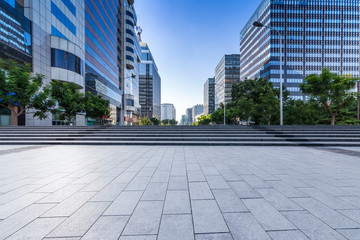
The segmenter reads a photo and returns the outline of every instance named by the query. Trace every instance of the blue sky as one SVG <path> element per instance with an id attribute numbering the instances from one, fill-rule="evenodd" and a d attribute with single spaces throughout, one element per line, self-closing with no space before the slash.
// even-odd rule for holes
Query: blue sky
<path id="1" fill-rule="evenodd" d="M 207 78 L 214 76 L 216 66 L 224 54 L 239 53 L 239 42 L 241 30 L 258 6 L 262 0 L 150 0 L 135 0 L 135 7 L 138 17 L 138 23 L 143 29 L 142 40 L 148 43 L 157 64 L 162 81 L 162 103 L 173 103 L 176 108 L 178 121 L 185 112 L 186 108 L 191 107 L 196 104 L 203 104 L 203 85 Z"/>

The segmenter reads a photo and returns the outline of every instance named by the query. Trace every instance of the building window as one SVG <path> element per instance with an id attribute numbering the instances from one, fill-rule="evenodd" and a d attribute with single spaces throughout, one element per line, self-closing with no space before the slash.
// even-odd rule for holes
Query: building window
<path id="1" fill-rule="evenodd" d="M 78 57 L 73 54 L 70 53 L 62 50 L 52 48 L 51 51 L 51 66 L 53 67 L 60 68 L 75 72 L 81 75 L 82 75 L 83 71 L 83 61 Z"/>
<path id="2" fill-rule="evenodd" d="M 67 28 L 75 35 L 76 35 L 76 28 L 75 26 L 66 16 L 52 1 L 51 3 L 51 11 L 54 16 Z"/>

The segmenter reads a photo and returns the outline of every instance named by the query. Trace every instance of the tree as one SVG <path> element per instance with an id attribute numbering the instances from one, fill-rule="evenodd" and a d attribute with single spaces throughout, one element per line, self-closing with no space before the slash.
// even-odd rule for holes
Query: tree
<path id="1" fill-rule="evenodd" d="M 147 125 L 153 125 L 152 121 L 146 117 L 142 118 L 140 118 L 139 125 L 144 125 L 142 126 Z"/>
<path id="2" fill-rule="evenodd" d="M 327 118 L 327 114 L 323 108 L 316 102 L 312 101 L 305 102 L 301 100 L 294 100 L 290 99 L 285 102 L 284 107 L 284 125 L 311 125 L 326 124 L 330 124 Z"/>
<path id="3" fill-rule="evenodd" d="M 232 90 L 232 101 L 231 105 L 238 109 L 238 110 L 233 113 L 237 115 L 237 117 L 248 122 L 250 118 L 257 124 L 271 124 L 271 122 L 278 121 L 280 113 L 279 114 L 280 98 L 280 91 L 278 88 L 274 88 L 272 83 L 266 79 L 262 78 L 258 78 L 253 80 L 246 79 L 238 84 L 234 84 Z M 286 100 L 289 94 L 283 87 L 283 99 Z"/>
<path id="4" fill-rule="evenodd" d="M 47 113 L 52 111 L 52 107 L 55 103 L 49 98 L 51 90 L 49 86 L 43 86 L 44 76 L 39 74 L 32 74 L 30 64 L 21 65 L 14 61 L 4 61 L 0 59 L 0 106 L 7 108 L 11 111 L 11 123 L 13 126 L 17 126 L 19 116 L 26 112 L 32 111 L 34 117 L 38 117 L 40 119 L 45 119 L 48 117 Z"/>
<path id="5" fill-rule="evenodd" d="M 109 118 L 110 116 L 110 109 L 109 104 L 110 106 L 110 101 L 105 99 L 101 96 L 99 95 L 95 95 L 90 92 L 87 92 L 85 96 L 85 107 L 86 115 L 88 118 L 92 118 L 96 120 L 97 125 L 100 125 L 103 118 Z"/>
<path id="6" fill-rule="evenodd" d="M 78 114 L 84 113 L 85 109 L 85 94 L 80 92 L 80 87 L 74 83 L 63 82 L 59 81 L 54 81 L 51 83 L 52 87 L 52 97 L 57 103 L 59 107 L 60 113 L 68 122 L 69 126 L 74 118 Z"/>
<path id="7" fill-rule="evenodd" d="M 308 95 L 313 101 L 317 101 L 327 111 L 330 116 L 331 120 L 331 125 L 335 125 L 336 121 L 336 118 L 340 111 L 350 106 L 351 103 L 354 99 L 354 94 L 349 93 L 351 92 L 349 91 L 355 87 L 356 81 L 354 78 L 346 76 L 341 76 L 335 73 L 330 72 L 330 70 L 325 68 L 320 75 L 312 74 L 306 77 L 303 84 L 300 85 L 300 88 L 303 93 Z"/>
<path id="8" fill-rule="evenodd" d="M 211 116 L 209 116 L 201 115 L 198 119 L 197 123 L 199 124 L 197 125 L 209 125 L 211 122 Z"/>
<path id="9" fill-rule="evenodd" d="M 153 125 L 160 125 L 161 122 L 159 122 L 161 121 L 156 118 L 151 118 L 150 121 L 151 121 Z"/>
<path id="10" fill-rule="evenodd" d="M 240 99 L 236 101 L 236 107 L 238 110 L 238 112 L 240 120 L 244 120 L 248 125 L 250 117 L 254 114 L 253 113 L 255 104 L 254 105 L 253 99 L 248 99 L 245 97 L 241 97 Z"/>
<path id="11" fill-rule="evenodd" d="M 166 120 L 162 120 L 161 123 L 163 125 L 177 125 L 178 122 L 174 119 L 169 120 L 171 119 L 164 119 Z"/>

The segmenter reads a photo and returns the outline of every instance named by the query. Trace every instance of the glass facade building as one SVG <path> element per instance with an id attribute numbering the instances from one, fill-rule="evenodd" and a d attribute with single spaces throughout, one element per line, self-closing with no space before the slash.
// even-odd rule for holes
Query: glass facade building
<path id="1" fill-rule="evenodd" d="M 240 46 L 241 60 L 241 81 L 246 78 L 253 79 L 259 77 L 267 78 L 273 83 L 275 87 L 279 87 L 280 77 L 280 47 L 283 49 L 283 82 L 293 99 L 305 99 L 298 86 L 308 74 L 320 74 L 322 69 L 326 67 L 334 72 L 359 78 L 359 26 L 360 17 L 359 10 L 360 0 L 309 0 L 305 1 L 299 0 L 263 0 L 258 8 L 241 32 L 241 42 Z M 279 31 L 281 36 L 274 31 L 267 28 L 257 28 L 252 25 L 256 20 Z M 282 39 L 282 46 L 280 46 L 280 38 Z"/>
<path id="2" fill-rule="evenodd" d="M 192 111 L 192 123 L 196 122 L 197 119 L 196 119 L 198 116 L 203 114 L 204 112 L 204 105 L 200 104 L 196 104 L 198 105 L 193 106 Z"/>
<path id="3" fill-rule="evenodd" d="M 123 24 L 124 28 L 123 33 L 124 48 L 123 61 L 125 63 L 123 81 L 123 85 L 124 99 L 123 103 L 124 107 L 124 125 L 138 125 L 141 112 L 141 107 L 139 97 L 139 71 L 140 73 L 141 52 L 140 45 L 136 35 L 137 21 L 137 17 L 135 9 L 133 0 L 124 0 L 124 11 Z"/>
<path id="4" fill-rule="evenodd" d="M 165 103 L 166 104 L 161 104 L 161 120 L 176 120 L 176 110 L 173 104 Z"/>
<path id="5" fill-rule="evenodd" d="M 25 62 L 31 64 L 32 62 L 32 46 L 31 25 L 31 21 L 24 16 L 24 7 L 22 2 L 13 0 L 0 0 L 0 58 L 7 59 L 13 59 L 19 62 L 23 63 Z"/>
<path id="6" fill-rule="evenodd" d="M 161 120 L 161 79 L 156 65 L 153 57 L 147 43 L 140 42 L 141 50 L 140 78 L 140 97 L 141 113 L 141 117 L 154 118 Z"/>
<path id="7" fill-rule="evenodd" d="M 229 103 L 231 100 L 231 93 L 232 85 L 240 81 L 240 54 L 231 54 L 229 55 L 225 55 L 217 66 L 215 72 L 215 109 L 219 108 L 219 103 Z"/>
<path id="8" fill-rule="evenodd" d="M 85 89 L 85 18 L 85 0 L 51 0 L 45 1 L 23 0 L 5 0 L 16 7 L 23 6 L 23 15 L 31 21 L 31 62 L 33 71 L 45 76 L 44 83 L 48 85 L 51 81 L 56 80 L 75 83 L 80 87 L 83 93 Z M 70 124 L 66 121 L 59 119 L 57 115 L 49 115 L 47 119 L 43 120 L 33 117 L 33 113 L 27 113 L 25 120 L 26 126 L 44 126 Z M 85 124 L 85 115 L 79 114 L 72 121 L 72 123 L 80 126 Z"/>
<path id="9" fill-rule="evenodd" d="M 204 115 L 206 115 L 206 116 L 214 112 L 215 110 L 215 78 L 210 78 L 205 82 L 204 87 Z"/>
<path id="10" fill-rule="evenodd" d="M 24 5 L 23 1 L 7 0 L 0 0 L 0 58 L 5 59 L 12 59 L 18 62 L 32 64 L 32 50 L 31 21 L 24 16 Z M 0 106 L 0 126 L 10 125 L 11 113 L 9 109 Z M 19 125 L 25 125 L 25 114 L 19 117 Z"/>
<path id="11" fill-rule="evenodd" d="M 187 117 L 186 125 L 191 125 L 193 122 L 193 108 L 187 108 L 186 111 L 186 119 Z"/>
<path id="12" fill-rule="evenodd" d="M 120 1 L 116 0 L 86 0 L 85 5 L 85 72 L 86 90 L 99 95 L 110 101 L 110 107 L 111 111 L 110 118 L 112 124 L 120 124 L 120 113 L 122 106 L 122 93 L 120 82 L 120 72 L 118 59 L 120 48 L 119 36 L 121 24 L 118 20 L 120 18 L 121 10 Z"/>

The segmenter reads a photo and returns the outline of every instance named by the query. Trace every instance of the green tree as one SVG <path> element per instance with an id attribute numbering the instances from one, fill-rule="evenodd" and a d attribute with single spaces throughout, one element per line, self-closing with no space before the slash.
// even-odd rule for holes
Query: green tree
<path id="1" fill-rule="evenodd" d="M 201 115 L 198 119 L 197 123 L 199 124 L 197 125 L 208 125 L 210 124 L 212 119 L 211 120 L 211 116 L 209 116 Z"/>
<path id="2" fill-rule="evenodd" d="M 360 121 L 357 120 L 357 102 L 355 98 L 350 105 L 348 107 L 341 110 L 336 118 L 336 124 L 341 125 L 351 125 L 360 124 Z"/>
<path id="3" fill-rule="evenodd" d="M 164 125 L 177 125 L 178 122 L 174 119 L 165 119 L 161 121 L 161 124 Z"/>
<path id="4" fill-rule="evenodd" d="M 160 120 L 159 120 L 156 118 L 151 118 L 150 121 L 151 121 L 153 125 L 160 125 L 161 124 Z"/>
<path id="5" fill-rule="evenodd" d="M 110 101 L 105 99 L 101 96 L 99 95 L 95 95 L 90 92 L 87 92 L 85 96 L 85 107 L 86 115 L 88 118 L 92 118 L 96 120 L 97 125 L 101 125 L 101 121 L 104 117 L 109 118 L 110 116 Z"/>
<path id="6" fill-rule="evenodd" d="M 85 105 L 86 100 L 85 94 L 80 92 L 80 87 L 74 83 L 63 82 L 59 81 L 54 81 L 51 83 L 52 87 L 52 97 L 57 103 L 60 111 L 60 115 L 66 119 L 70 125 L 72 121 L 76 116 L 78 114 L 84 113 L 86 104 Z"/>
<path id="7" fill-rule="evenodd" d="M 341 76 L 335 73 L 330 72 L 330 70 L 325 68 L 320 75 L 312 74 L 306 77 L 303 84 L 300 85 L 300 88 L 303 93 L 308 95 L 311 99 L 319 103 L 325 108 L 329 115 L 331 119 L 331 125 L 335 125 L 337 116 L 342 109 L 349 107 L 351 103 L 354 99 L 354 94 L 349 93 L 351 92 L 349 91 L 355 87 L 356 81 L 354 78 L 346 76 Z"/>
<path id="8" fill-rule="evenodd" d="M 14 61 L 4 61 L 0 59 L 0 106 L 9 109 L 11 112 L 11 123 L 13 126 L 17 126 L 19 116 L 26 112 L 30 113 L 31 110 L 34 117 L 41 119 L 46 119 L 48 116 L 48 112 L 55 111 L 52 109 L 54 102 L 49 98 L 51 90 L 49 86 L 43 86 L 44 75 L 36 74 L 31 73 L 31 68 L 29 64 L 21 65 Z"/>
<path id="9" fill-rule="evenodd" d="M 152 121 L 146 117 L 142 118 L 140 118 L 139 123 L 139 125 L 145 126 L 149 125 L 153 125 Z"/>
<path id="10" fill-rule="evenodd" d="M 327 114 L 323 108 L 316 102 L 312 101 L 305 102 L 301 100 L 294 100 L 290 99 L 284 103 L 284 125 L 309 125 L 328 124 L 327 118 Z"/>
<path id="11" fill-rule="evenodd" d="M 232 102 L 230 105 L 234 106 L 239 109 L 235 112 L 241 120 L 249 121 L 250 117 L 256 124 L 270 124 L 275 121 L 278 121 L 279 117 L 280 95 L 280 90 L 273 87 L 273 84 L 266 79 L 259 78 L 252 80 L 246 79 L 238 84 L 234 84 L 232 90 Z M 288 98 L 289 93 L 283 88 L 283 97 L 284 101 Z"/>

